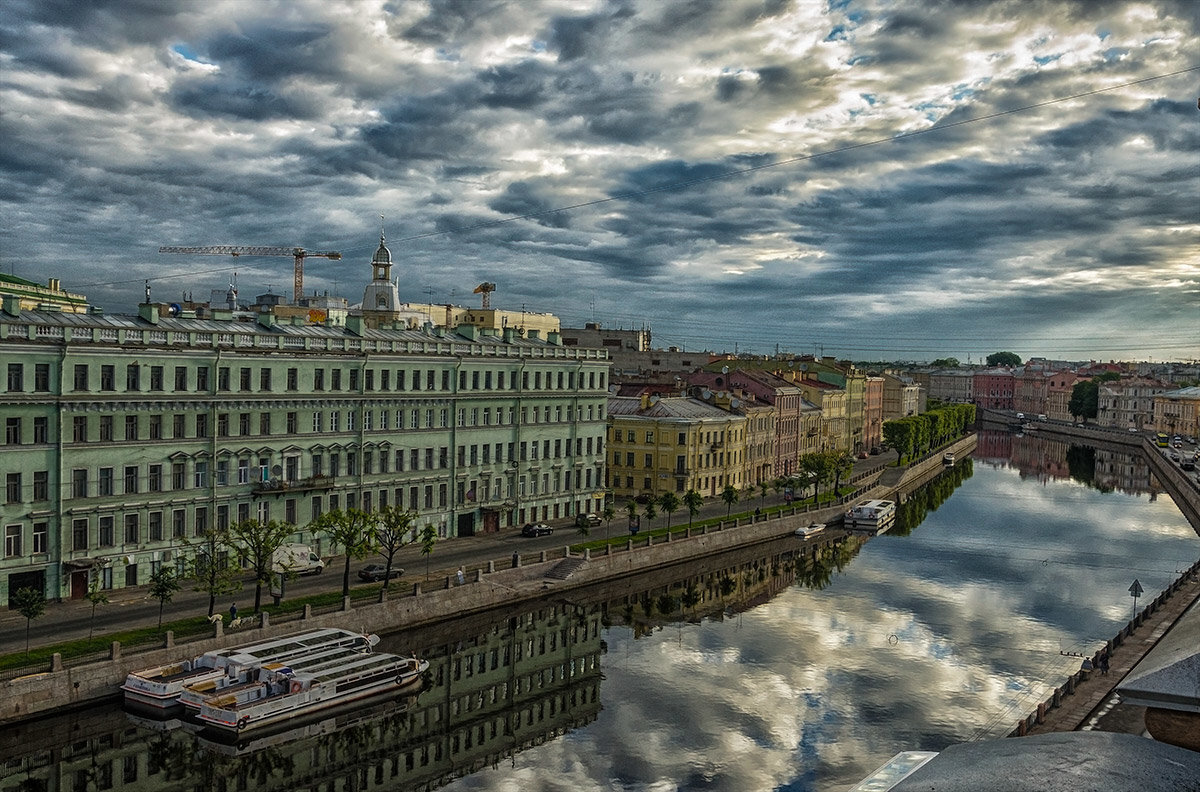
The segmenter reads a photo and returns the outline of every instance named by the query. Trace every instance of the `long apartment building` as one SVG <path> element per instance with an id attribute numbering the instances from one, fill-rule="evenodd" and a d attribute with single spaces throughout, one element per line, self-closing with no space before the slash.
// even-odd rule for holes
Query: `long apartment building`
<path id="1" fill-rule="evenodd" d="M 183 566 L 187 539 L 212 526 L 249 518 L 286 521 L 297 526 L 296 540 L 320 543 L 305 527 L 325 510 L 394 505 L 417 512 L 417 526 L 434 525 L 442 538 L 500 531 L 526 522 L 596 511 L 604 497 L 608 357 L 603 349 L 563 346 L 557 333 L 534 337 L 470 327 L 410 330 L 402 323 L 370 329 L 356 316 L 343 327 L 314 326 L 261 315 L 259 322 L 236 322 L 220 311 L 211 319 L 160 316 L 154 305 L 142 305 L 138 317 L 22 310 L 14 298 L 5 298 L 0 317 L 0 354 L 7 376 L 0 401 L 5 433 L 0 472 L 6 488 L 1 509 L 0 603 L 19 587 L 38 587 L 49 599 L 83 596 L 93 573 L 105 588 L 144 584 L 160 564 Z"/>

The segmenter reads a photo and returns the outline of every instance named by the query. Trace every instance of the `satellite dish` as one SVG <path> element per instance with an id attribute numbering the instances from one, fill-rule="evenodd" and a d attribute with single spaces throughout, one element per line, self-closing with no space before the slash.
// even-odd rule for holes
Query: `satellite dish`
<path id="1" fill-rule="evenodd" d="M 712 397 L 712 393 L 709 389 L 704 389 L 701 393 L 702 399 L 707 400 Z"/>
<path id="2" fill-rule="evenodd" d="M 731 400 L 731 407 L 735 409 L 741 406 L 741 401 L 735 398 Z"/>
<path id="3" fill-rule="evenodd" d="M 168 309 L 168 313 L 172 316 L 179 316 L 182 311 L 182 306 L 177 303 L 171 303 Z"/>
<path id="4" fill-rule="evenodd" d="M 722 374 L 728 374 L 729 370 L 729 366 L 723 366 L 721 370 Z"/>

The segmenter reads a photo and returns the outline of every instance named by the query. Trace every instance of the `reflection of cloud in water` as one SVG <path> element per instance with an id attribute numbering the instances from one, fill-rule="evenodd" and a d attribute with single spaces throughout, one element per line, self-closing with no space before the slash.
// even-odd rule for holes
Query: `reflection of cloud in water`
<path id="1" fill-rule="evenodd" d="M 1200 545 L 1172 502 L 1101 492 L 1067 481 L 1021 481 L 1014 470 L 979 468 L 960 490 L 907 537 L 882 536 L 867 543 L 858 557 L 821 592 L 792 586 L 764 604 L 722 621 L 669 626 L 636 640 L 625 626 L 607 630 L 601 694 L 604 710 L 592 725 L 516 756 L 516 770 L 484 771 L 452 785 L 452 789 L 555 790 L 767 790 L 776 788 L 845 790 L 900 749 L 943 749 L 947 744 L 1006 733 L 1081 662 L 1059 651 L 1093 651 L 1133 613 L 1127 587 L 1135 575 L 1146 585 L 1147 601 L 1175 577 L 1173 557 L 1194 558 Z"/>

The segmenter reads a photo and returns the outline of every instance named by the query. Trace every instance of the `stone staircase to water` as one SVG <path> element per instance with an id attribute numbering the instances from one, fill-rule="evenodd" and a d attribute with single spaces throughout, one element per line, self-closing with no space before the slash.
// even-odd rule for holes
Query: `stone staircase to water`
<path id="1" fill-rule="evenodd" d="M 546 578 L 558 580 L 566 580 L 576 571 L 583 566 L 586 562 L 582 557 L 572 556 L 562 560 L 549 571 L 545 575 Z"/>

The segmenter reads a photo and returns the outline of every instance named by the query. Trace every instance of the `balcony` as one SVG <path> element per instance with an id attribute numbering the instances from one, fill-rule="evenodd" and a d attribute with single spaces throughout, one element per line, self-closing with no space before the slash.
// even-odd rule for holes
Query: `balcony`
<path id="1" fill-rule="evenodd" d="M 327 490 L 335 487 L 335 477 L 323 475 L 315 475 L 303 479 L 289 480 L 271 479 L 255 484 L 251 490 L 253 494 L 276 494 L 323 490 Z"/>

